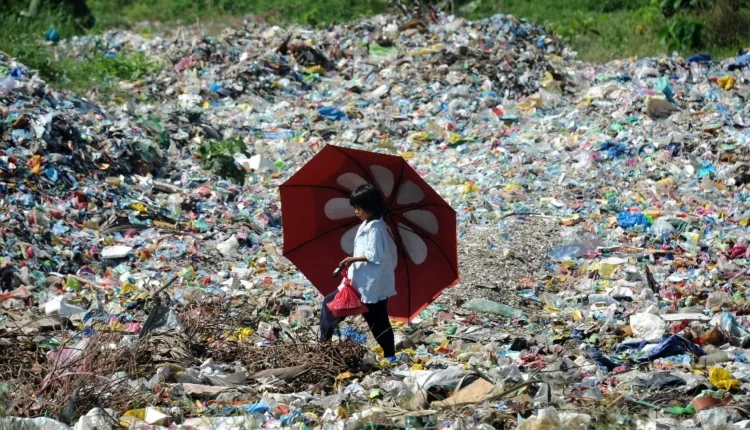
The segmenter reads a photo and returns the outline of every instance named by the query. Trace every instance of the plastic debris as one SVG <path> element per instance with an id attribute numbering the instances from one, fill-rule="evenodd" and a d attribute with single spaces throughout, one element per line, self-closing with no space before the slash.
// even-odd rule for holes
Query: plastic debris
<path id="1" fill-rule="evenodd" d="M 0 427 L 173 429 L 415 427 L 488 429 L 491 421 L 526 429 L 607 427 L 684 428 L 748 423 L 737 411 L 748 399 L 750 330 L 748 168 L 747 54 L 723 60 L 704 55 L 625 59 L 602 65 L 583 62 L 555 36 L 533 23 L 502 14 L 474 22 L 437 13 L 425 19 L 381 16 L 320 29 L 284 28 L 253 21 L 225 28 L 218 38 L 184 26 L 177 33 L 116 30 L 43 45 L 57 56 L 84 61 L 92 54 L 110 56 L 138 52 L 159 65 L 141 80 L 116 82 L 118 96 L 105 102 L 97 89 L 78 95 L 48 87 L 35 71 L 0 53 L 0 400 L 5 414 L 39 418 L 0 418 Z M 321 297 L 285 257 L 278 186 L 328 144 L 398 155 L 438 191 L 457 213 L 461 283 L 440 296 L 407 324 L 393 322 L 399 349 L 397 358 L 384 358 L 361 317 L 343 322 L 333 343 L 318 345 L 315 333 Z M 413 200 L 415 210 L 402 213 L 404 227 L 435 231 L 430 209 L 404 190 L 394 190 L 388 198 Z M 337 179 L 336 198 L 363 180 L 390 181 L 375 171 L 352 171 Z M 428 240 L 403 252 L 435 251 Z M 346 254 L 336 238 L 330 252 Z M 465 404 L 460 421 L 452 409 Z"/>

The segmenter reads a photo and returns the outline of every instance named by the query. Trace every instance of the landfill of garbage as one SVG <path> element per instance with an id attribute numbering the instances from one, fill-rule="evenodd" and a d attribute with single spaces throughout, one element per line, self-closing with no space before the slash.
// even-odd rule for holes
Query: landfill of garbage
<path id="1" fill-rule="evenodd" d="M 48 430 L 300 428 L 342 429 L 359 428 L 519 429 L 574 428 L 750 428 L 750 326 L 748 321 L 750 156 L 748 149 L 748 54 L 718 62 L 705 55 L 621 60 L 602 65 L 583 63 L 560 40 L 540 27 L 504 14 L 474 22 L 440 14 L 438 24 L 384 15 L 318 31 L 250 22 L 211 38 L 190 27 L 148 36 L 123 30 L 59 41 L 51 50 L 83 60 L 92 49 L 110 57 L 136 51 L 163 65 L 160 72 L 137 81 L 117 83 L 128 97 L 100 104 L 97 90 L 78 95 L 48 87 L 33 70 L 0 53 L 0 427 Z M 278 187 L 326 144 L 401 155 L 457 210 L 462 280 L 408 324 L 395 323 L 398 361 L 385 360 L 360 318 L 347 319 L 330 345 L 316 343 L 320 294 L 282 255 L 282 229 Z"/>

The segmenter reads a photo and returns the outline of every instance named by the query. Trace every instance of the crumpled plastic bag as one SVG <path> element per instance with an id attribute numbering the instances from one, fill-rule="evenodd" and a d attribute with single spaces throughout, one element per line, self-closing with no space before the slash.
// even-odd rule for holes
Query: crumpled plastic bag
<path id="1" fill-rule="evenodd" d="M 591 419 L 590 415 L 571 412 L 559 412 L 553 407 L 548 407 L 539 410 L 536 415 L 524 420 L 519 418 L 519 424 L 516 430 L 554 430 L 562 428 L 567 429 L 587 429 L 591 423 Z"/>
<path id="2" fill-rule="evenodd" d="M 667 328 L 667 322 L 657 315 L 643 312 L 645 313 L 636 313 L 630 317 L 630 325 L 633 331 L 634 336 L 638 338 L 653 341 L 661 339 Z"/>
<path id="3" fill-rule="evenodd" d="M 468 385 L 471 381 L 469 377 L 473 373 L 459 368 L 449 368 L 432 371 L 421 371 L 417 370 L 399 371 L 394 371 L 393 375 L 404 377 L 404 383 L 409 387 L 412 392 L 418 392 L 421 388 L 425 390 L 435 386 L 445 387 L 452 390 L 465 378 L 463 385 Z"/>
<path id="4" fill-rule="evenodd" d="M 733 77 L 734 76 L 728 75 L 727 76 L 721 77 L 717 79 L 717 84 L 723 89 L 728 91 L 734 87 L 735 81 Z"/>
<path id="5" fill-rule="evenodd" d="M 646 341 L 625 343 L 618 345 L 615 351 L 615 356 L 627 352 L 641 351 L 649 347 L 642 355 L 636 358 L 636 361 L 641 362 L 651 361 L 660 358 L 678 355 L 688 352 L 700 357 L 707 354 L 701 348 L 683 337 L 676 335 L 670 335 L 664 337 L 658 345 L 652 346 L 655 343 Z"/>
<path id="6" fill-rule="evenodd" d="M 362 303 L 358 292 L 353 287 L 350 280 L 348 278 L 344 278 L 342 287 L 331 302 L 326 305 L 335 317 L 342 317 L 358 315 L 362 314 L 368 311 L 367 306 Z"/>
<path id="7" fill-rule="evenodd" d="M 719 327 L 726 333 L 730 334 L 730 344 L 737 346 L 744 346 L 750 344 L 750 333 L 744 327 L 740 325 L 732 314 L 728 312 L 724 312 L 715 315 L 710 322 L 710 325 Z"/>
<path id="8" fill-rule="evenodd" d="M 70 430 L 70 427 L 53 419 L 44 417 L 34 418 L 2 417 L 4 418 L 0 418 L 0 428 L 5 428 L 17 430 Z"/>
<path id="9" fill-rule="evenodd" d="M 740 381 L 732 377 L 732 375 L 726 369 L 718 367 L 713 367 L 709 369 L 709 379 L 712 384 L 718 388 L 727 391 L 736 390 L 740 389 Z"/>
<path id="10" fill-rule="evenodd" d="M 239 243 L 236 237 L 234 235 L 225 241 L 220 243 L 216 246 L 218 251 L 225 257 L 231 257 L 236 255 L 239 247 Z"/>
<path id="11" fill-rule="evenodd" d="M 182 323 L 179 315 L 172 309 L 167 306 L 161 305 L 153 308 L 142 328 L 139 337 L 144 338 L 151 334 L 155 334 L 173 332 L 181 332 L 183 329 Z"/>

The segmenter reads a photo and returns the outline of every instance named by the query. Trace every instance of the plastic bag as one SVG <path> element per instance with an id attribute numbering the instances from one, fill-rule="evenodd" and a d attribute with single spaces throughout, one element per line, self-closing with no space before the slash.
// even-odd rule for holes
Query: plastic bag
<path id="1" fill-rule="evenodd" d="M 344 277 L 343 286 L 331 302 L 330 301 L 327 305 L 335 317 L 344 317 L 362 314 L 368 311 L 368 308 L 361 302 L 359 293 L 354 289 L 349 278 L 346 274 Z"/>
<path id="2" fill-rule="evenodd" d="M 740 381 L 732 377 L 730 373 L 725 369 L 717 367 L 713 367 L 709 369 L 709 379 L 712 384 L 719 389 L 727 391 L 740 389 Z"/>

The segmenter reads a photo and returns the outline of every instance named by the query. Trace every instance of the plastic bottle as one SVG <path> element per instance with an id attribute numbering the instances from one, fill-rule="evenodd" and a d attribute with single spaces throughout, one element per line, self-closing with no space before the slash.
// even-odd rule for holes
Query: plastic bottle
<path id="1" fill-rule="evenodd" d="M 268 340 L 276 340 L 276 336 L 275 335 L 272 327 L 269 323 L 265 322 L 261 322 L 258 327 L 257 334 L 262 337 Z"/>
<path id="2" fill-rule="evenodd" d="M 611 304 L 619 304 L 616 300 L 607 294 L 590 294 L 588 297 L 589 304 L 594 304 L 603 303 L 608 305 Z"/>
<path id="3" fill-rule="evenodd" d="M 555 249 L 549 254 L 552 261 L 558 262 L 563 261 L 573 260 L 578 258 L 585 254 L 583 247 L 579 245 L 569 245 L 565 246 L 561 246 Z"/>
<path id="4" fill-rule="evenodd" d="M 699 363 L 701 366 L 705 366 L 717 364 L 726 362 L 731 361 L 731 357 L 725 352 L 721 351 L 705 356 L 699 357 Z"/>
<path id="5" fill-rule="evenodd" d="M 559 309 L 563 308 L 565 304 L 564 300 L 559 296 L 551 293 L 545 292 L 539 297 L 545 305 Z"/>
<path id="6" fill-rule="evenodd" d="M 717 308 L 723 306 L 731 301 L 731 297 L 728 293 L 721 291 L 715 291 L 710 293 L 706 301 L 706 309 L 712 309 Z"/>
<path id="7" fill-rule="evenodd" d="M 654 223 L 651 228 L 653 229 L 654 233 L 659 236 L 668 235 L 674 233 L 675 229 L 669 221 L 662 218 L 658 218 Z"/>
<path id="8" fill-rule="evenodd" d="M 520 318 L 524 317 L 523 312 L 510 306 L 504 304 L 481 298 L 474 298 L 464 304 L 463 307 L 467 309 L 479 312 L 486 312 L 499 314 L 508 318 Z"/>

